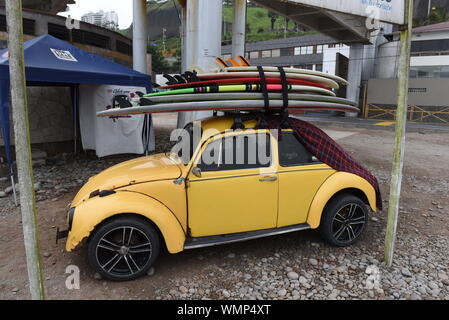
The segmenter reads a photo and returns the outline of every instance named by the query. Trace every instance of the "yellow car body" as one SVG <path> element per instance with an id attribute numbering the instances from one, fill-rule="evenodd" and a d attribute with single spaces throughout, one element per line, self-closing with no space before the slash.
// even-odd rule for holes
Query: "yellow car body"
<path id="1" fill-rule="evenodd" d="M 66 247 L 66 251 L 72 251 L 100 225 L 104 222 L 124 214 L 138 215 L 145 218 L 156 226 L 164 243 L 170 253 L 177 253 L 186 249 L 186 240 L 221 235 L 236 234 L 261 230 L 275 230 L 290 226 L 302 225 L 314 230 L 319 227 L 324 208 L 335 195 L 343 191 L 358 195 L 372 210 L 376 212 L 376 194 L 374 188 L 364 179 L 356 175 L 337 171 L 322 163 L 288 167 L 283 167 L 279 164 L 278 153 L 278 140 L 270 134 L 270 130 L 254 130 L 255 121 L 245 122 L 246 130 L 236 131 L 229 131 L 234 122 L 233 117 L 215 117 L 201 122 L 202 137 L 189 163 L 185 164 L 171 154 L 162 154 L 139 158 L 116 165 L 91 178 L 82 188 L 71 203 L 72 213 Z M 205 172 L 198 176 L 194 175 L 192 170 L 196 165 L 202 152 L 211 141 L 230 135 L 248 134 L 252 132 L 269 134 L 272 147 L 272 160 L 270 166 L 262 169 L 255 169 Z"/>

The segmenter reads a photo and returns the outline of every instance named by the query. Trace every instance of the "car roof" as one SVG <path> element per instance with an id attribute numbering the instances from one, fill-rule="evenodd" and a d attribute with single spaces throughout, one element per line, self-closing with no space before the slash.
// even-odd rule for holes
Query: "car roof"
<path id="1" fill-rule="evenodd" d="M 223 132 L 227 130 L 231 130 L 234 124 L 237 117 L 241 117 L 244 118 L 250 116 L 245 114 L 243 115 L 229 115 L 217 116 L 206 118 L 201 120 L 201 127 L 203 134 L 203 139 L 206 140 L 211 136 L 218 131 L 219 132 Z M 246 130 L 251 130 L 256 128 L 257 122 L 256 118 L 251 120 L 243 121 L 244 126 Z M 290 129 L 284 129 L 281 131 L 289 131 L 293 131 Z M 211 131 L 213 133 L 208 134 L 207 131 Z M 261 131 L 265 131 L 267 129 L 260 129 Z"/>

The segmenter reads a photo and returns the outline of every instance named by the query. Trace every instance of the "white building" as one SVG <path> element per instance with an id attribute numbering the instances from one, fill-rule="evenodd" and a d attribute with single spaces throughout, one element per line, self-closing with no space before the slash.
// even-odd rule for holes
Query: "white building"
<path id="1" fill-rule="evenodd" d="M 81 18 L 82 21 L 104 27 L 111 28 L 117 28 L 118 26 L 118 14 L 114 11 L 105 12 L 101 10 L 102 11 L 100 11 L 96 13 L 90 12 L 86 14 L 84 14 Z"/>
<path id="2" fill-rule="evenodd" d="M 410 65 L 411 67 L 410 78 L 449 78 L 449 22 L 442 23 L 420 27 L 413 29 L 412 48 L 411 60 Z M 399 33 L 392 33 L 384 36 L 390 41 L 379 46 L 378 54 L 376 60 L 376 78 L 396 78 L 399 59 Z"/>

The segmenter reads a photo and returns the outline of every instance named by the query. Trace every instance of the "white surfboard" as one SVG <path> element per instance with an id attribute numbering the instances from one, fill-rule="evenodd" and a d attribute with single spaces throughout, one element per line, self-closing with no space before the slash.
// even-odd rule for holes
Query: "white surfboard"
<path id="1" fill-rule="evenodd" d="M 263 94 L 259 92 L 228 92 L 226 93 L 216 93 L 194 94 L 186 94 L 148 97 L 147 99 L 155 103 L 167 103 L 201 101 L 237 100 L 263 100 Z M 312 94 L 302 94 L 290 93 L 288 96 L 289 100 L 298 100 L 322 102 L 328 102 L 345 104 L 354 106 L 358 104 L 354 102 L 343 98 Z M 282 100 L 283 96 L 282 93 L 274 93 L 270 92 L 268 95 L 270 100 Z"/>
<path id="2" fill-rule="evenodd" d="M 288 78 L 292 74 L 304 74 L 322 77 L 327 78 L 342 84 L 347 85 L 350 83 L 348 81 L 338 76 L 322 72 L 313 70 L 294 68 L 284 68 Z M 246 67 L 228 67 L 223 69 L 223 71 L 228 72 L 254 72 L 258 71 L 257 66 L 250 66 Z M 263 68 L 265 72 L 279 72 L 279 69 L 277 67 L 265 66 Z"/>
<path id="3" fill-rule="evenodd" d="M 252 78 L 259 77 L 259 72 L 253 72 L 237 71 L 235 72 L 223 72 L 213 73 L 197 74 L 197 77 L 201 79 L 209 79 L 232 78 Z M 286 78 L 295 79 L 299 79 L 311 81 L 318 83 L 330 88 L 334 89 L 338 89 L 340 88 L 339 84 L 335 81 L 331 79 L 325 77 L 308 74 L 293 73 L 289 73 Z M 265 72 L 265 76 L 268 78 L 279 78 L 281 73 L 277 72 Z"/>
<path id="4" fill-rule="evenodd" d="M 264 100 L 228 100 L 224 101 L 202 101 L 174 103 L 166 103 L 147 106 L 139 106 L 127 108 L 116 108 L 98 112 L 96 116 L 105 117 L 152 113 L 166 113 L 171 112 L 194 111 L 216 110 L 219 111 L 251 111 L 263 109 L 265 104 Z M 357 107 L 344 104 L 325 102 L 289 100 L 289 109 L 310 110 L 340 111 L 347 112 L 357 112 L 361 111 Z M 283 100 L 270 100 L 270 109 L 281 109 L 284 105 Z"/>

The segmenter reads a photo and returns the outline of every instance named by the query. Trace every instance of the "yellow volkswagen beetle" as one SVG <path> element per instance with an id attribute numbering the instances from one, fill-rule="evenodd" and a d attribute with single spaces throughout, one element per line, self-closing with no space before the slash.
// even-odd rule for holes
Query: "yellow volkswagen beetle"
<path id="1" fill-rule="evenodd" d="M 369 208 L 376 212 L 376 192 L 368 181 L 354 174 L 339 172 L 320 162 L 305 149 L 292 130 L 281 130 L 281 139 L 274 137 L 273 131 L 256 129 L 256 120 L 243 121 L 244 130 L 231 130 L 236 120 L 230 115 L 203 120 L 198 126 L 191 124 L 186 127 L 187 136 L 178 141 L 190 140 L 189 153 L 182 149 L 168 153 L 139 158 L 116 165 L 89 179 L 72 201 L 67 220 L 69 229 L 65 232 L 59 232 L 59 238 L 67 236 L 66 251 L 72 251 L 86 238 L 89 262 L 102 277 L 119 281 L 135 279 L 145 274 L 157 259 L 161 246 L 165 246 L 170 253 L 177 253 L 185 250 L 252 239 L 308 229 L 318 229 L 326 241 L 335 246 L 347 246 L 359 239 L 367 224 Z M 249 159 L 255 153 L 264 155 L 264 161 Z M 200 132 L 199 139 L 193 139 L 196 126 Z"/>

